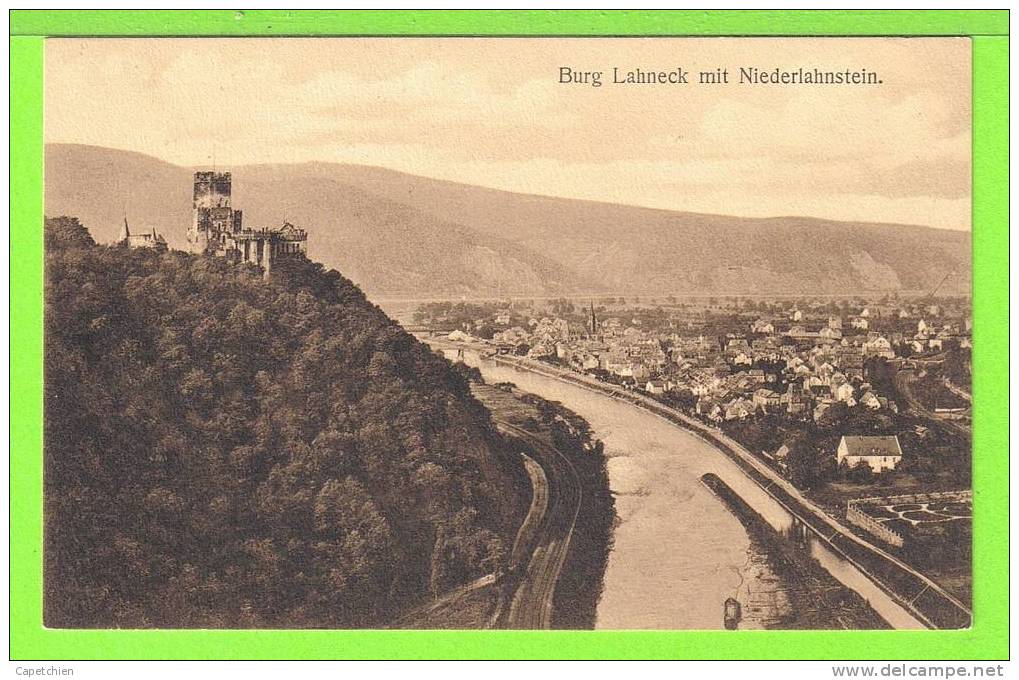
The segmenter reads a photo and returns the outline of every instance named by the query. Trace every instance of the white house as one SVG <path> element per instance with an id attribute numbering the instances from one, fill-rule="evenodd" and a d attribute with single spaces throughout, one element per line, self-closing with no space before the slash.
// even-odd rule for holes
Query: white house
<path id="1" fill-rule="evenodd" d="M 844 461 L 850 468 L 862 464 L 866 464 L 875 472 L 894 469 L 901 460 L 902 452 L 897 436 L 843 436 L 837 448 L 837 463 L 841 465 Z"/>
<path id="2" fill-rule="evenodd" d="M 840 340 L 843 336 L 841 329 L 828 327 L 823 327 L 818 334 L 819 338 L 834 340 Z"/>
<path id="3" fill-rule="evenodd" d="M 649 393 L 657 395 L 664 394 L 668 389 L 668 384 L 661 380 L 649 380 L 645 386 L 645 390 Z"/>
<path id="4" fill-rule="evenodd" d="M 878 356 L 886 358 L 894 358 L 895 355 L 890 342 L 882 336 L 878 336 L 867 341 L 863 345 L 864 352 L 869 356 Z"/>
<path id="5" fill-rule="evenodd" d="M 877 410 L 881 408 L 882 405 L 878 397 L 871 391 L 867 391 L 859 398 L 859 403 L 873 410 Z"/>
<path id="6" fill-rule="evenodd" d="M 836 400 L 841 401 L 848 402 L 853 399 L 855 391 L 852 385 L 848 382 L 844 382 L 831 389 Z"/>

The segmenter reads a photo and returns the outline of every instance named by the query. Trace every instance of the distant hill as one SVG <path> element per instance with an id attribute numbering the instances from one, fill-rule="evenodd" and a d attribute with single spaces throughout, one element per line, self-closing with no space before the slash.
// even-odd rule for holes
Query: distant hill
<path id="1" fill-rule="evenodd" d="M 852 293 L 874 291 L 929 291 L 947 275 L 942 292 L 969 292 L 971 268 L 970 234 L 919 226 L 840 222 L 798 217 L 758 219 L 679 212 L 515 193 L 421 177 L 375 167 L 324 163 L 234 166 L 234 205 L 244 211 L 247 224 L 278 224 L 284 217 L 310 230 L 309 256 L 345 273 L 374 297 L 426 297 L 548 295 L 588 293 L 653 294 Z M 190 216 L 191 169 L 135 153 L 80 145 L 48 145 L 46 152 L 46 213 L 78 215 L 100 242 L 114 239 L 126 210 L 133 225 L 154 227 L 180 248 Z"/>

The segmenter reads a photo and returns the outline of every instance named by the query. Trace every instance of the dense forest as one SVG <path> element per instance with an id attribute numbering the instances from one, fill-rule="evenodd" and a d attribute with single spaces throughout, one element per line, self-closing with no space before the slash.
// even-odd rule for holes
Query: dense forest
<path id="1" fill-rule="evenodd" d="M 270 282 L 255 267 L 181 253 L 97 245 L 76 218 L 46 220 L 45 409 L 45 623 L 52 627 L 373 627 L 386 624 L 401 612 L 472 578 L 499 570 L 529 501 L 519 464 L 504 453 L 487 411 L 470 396 L 466 379 L 391 321 L 343 276 L 303 259 L 274 265 Z"/>

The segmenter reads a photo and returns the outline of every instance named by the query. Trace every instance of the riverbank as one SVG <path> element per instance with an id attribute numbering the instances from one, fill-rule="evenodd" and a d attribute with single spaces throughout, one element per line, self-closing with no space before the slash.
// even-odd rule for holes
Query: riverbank
<path id="1" fill-rule="evenodd" d="M 971 613 L 932 581 L 882 550 L 864 541 L 819 509 L 812 506 L 797 490 L 725 435 L 687 416 L 642 395 L 537 361 L 500 355 L 493 358 L 496 363 L 563 381 L 638 407 L 666 420 L 700 438 L 725 455 L 748 477 L 834 553 L 851 564 L 913 618 L 932 628 L 961 628 L 970 625 Z"/>
<path id="2" fill-rule="evenodd" d="M 705 474 L 701 481 L 719 498 L 746 529 L 756 554 L 762 555 L 771 570 L 782 581 L 782 591 L 789 603 L 784 613 L 767 621 L 766 627 L 773 629 L 794 630 L 844 629 L 851 630 L 886 629 L 890 627 L 869 605 L 860 595 L 845 587 L 830 575 L 809 553 L 809 548 L 779 533 L 733 490 L 714 474 Z M 752 592 L 746 597 L 753 598 Z"/>
<path id="3" fill-rule="evenodd" d="M 612 538 L 612 528 L 615 520 L 614 503 L 609 487 L 601 443 L 592 437 L 590 426 L 585 420 L 563 406 L 517 389 L 511 385 L 488 385 L 477 383 L 472 386 L 473 395 L 499 420 L 507 422 L 524 430 L 564 456 L 575 470 L 581 489 L 580 504 L 569 540 L 567 552 L 553 592 L 551 627 L 558 629 L 593 629 Z"/>

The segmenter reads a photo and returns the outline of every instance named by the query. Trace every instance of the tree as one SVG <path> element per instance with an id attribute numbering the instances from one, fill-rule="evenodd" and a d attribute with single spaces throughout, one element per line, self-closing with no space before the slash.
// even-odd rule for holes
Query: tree
<path id="1" fill-rule="evenodd" d="M 823 453 L 818 451 L 807 438 L 801 434 L 787 441 L 786 445 L 789 449 L 786 462 L 788 476 L 795 486 L 802 489 L 808 489 L 813 488 L 824 481 L 824 466 L 821 459 Z"/>

